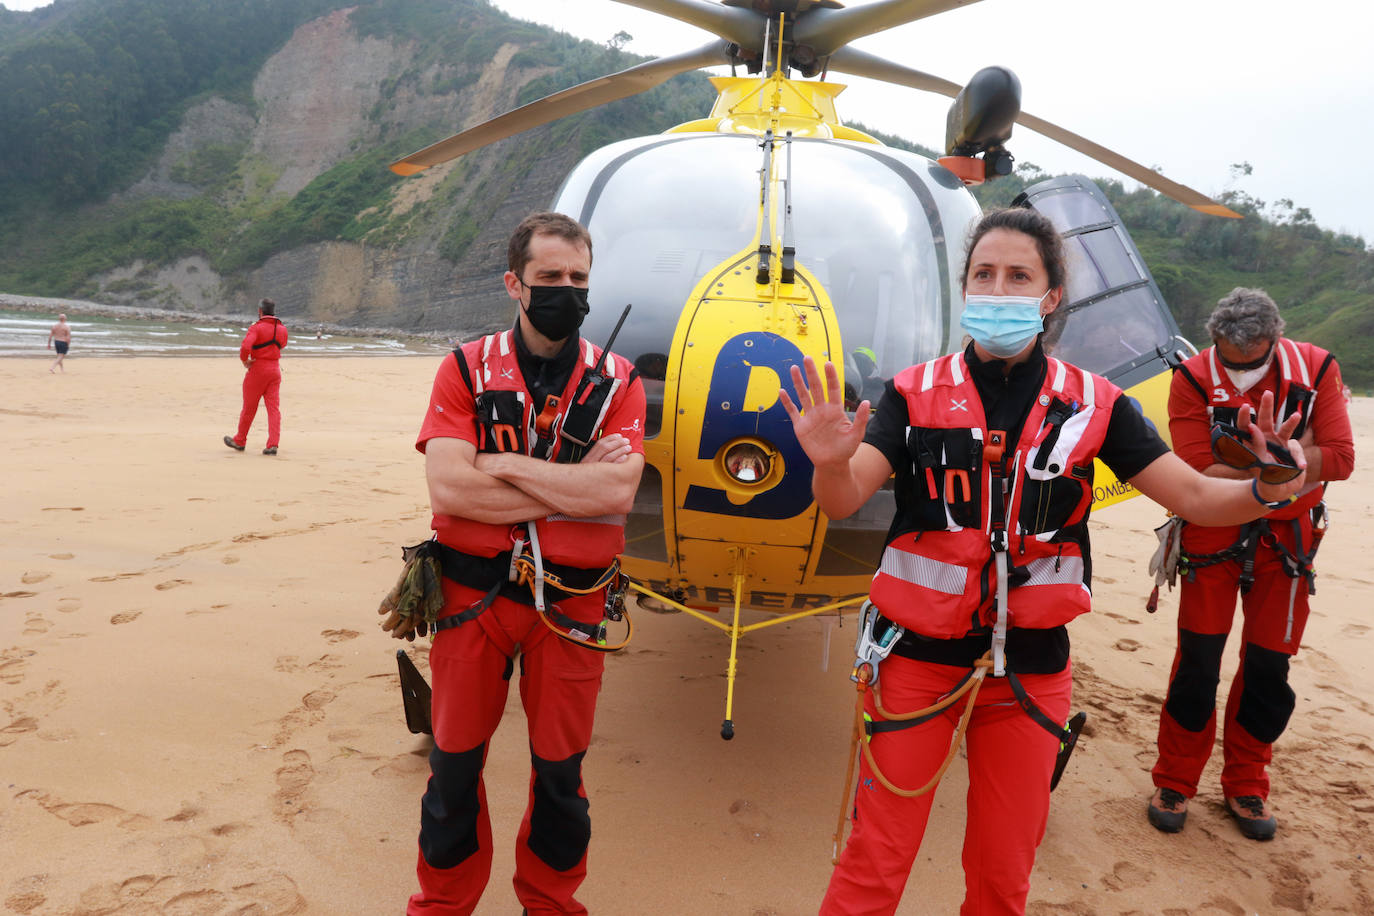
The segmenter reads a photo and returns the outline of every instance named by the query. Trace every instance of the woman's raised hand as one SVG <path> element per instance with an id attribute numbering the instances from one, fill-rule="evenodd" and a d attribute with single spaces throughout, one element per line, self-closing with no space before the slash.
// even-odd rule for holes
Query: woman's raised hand
<path id="1" fill-rule="evenodd" d="M 826 381 L 824 390 L 813 357 L 805 356 L 802 366 L 792 365 L 791 375 L 796 397 L 795 404 L 785 388 L 780 390 L 780 400 L 792 423 L 799 442 L 814 465 L 819 467 L 847 463 L 862 441 L 871 410 L 870 403 L 866 400 L 860 403 L 852 419 L 845 413 L 837 368 L 830 362 L 825 363 Z"/>

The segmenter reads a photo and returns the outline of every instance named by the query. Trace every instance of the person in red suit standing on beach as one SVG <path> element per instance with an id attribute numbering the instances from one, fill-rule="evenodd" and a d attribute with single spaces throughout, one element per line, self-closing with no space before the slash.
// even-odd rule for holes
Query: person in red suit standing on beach
<path id="1" fill-rule="evenodd" d="M 247 371 L 242 384 L 243 403 L 236 435 L 223 438 L 225 445 L 238 451 L 245 450 L 248 432 L 255 417 L 260 399 L 265 403 L 268 420 L 268 436 L 263 455 L 276 455 L 279 443 L 281 422 L 279 398 L 281 380 L 280 356 L 288 341 L 287 327 L 275 316 L 275 301 L 265 298 L 260 301 L 258 321 L 249 328 L 239 348 L 240 359 Z"/>

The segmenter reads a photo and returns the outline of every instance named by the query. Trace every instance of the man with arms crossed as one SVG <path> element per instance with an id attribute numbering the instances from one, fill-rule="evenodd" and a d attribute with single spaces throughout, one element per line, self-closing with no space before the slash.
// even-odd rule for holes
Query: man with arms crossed
<path id="1" fill-rule="evenodd" d="M 643 465 L 644 389 L 632 365 L 620 357 L 603 351 L 578 335 L 587 304 L 592 239 L 582 226 L 562 214 L 543 212 L 525 218 L 509 241 L 505 289 L 518 308 L 514 328 L 464 344 L 441 363 L 416 447 L 424 453 L 436 541 L 429 545 L 442 562 L 444 603 L 429 657 L 433 682 L 431 776 L 422 804 L 417 873 L 421 890 L 410 898 L 408 914 L 472 914 L 491 874 L 491 827 L 482 774 L 488 745 L 504 710 L 510 680 L 518 668 L 521 697 L 528 721 L 532 772 L 527 807 L 517 837 L 514 883 L 517 898 L 529 914 L 585 914 L 574 894 L 586 875 L 590 822 L 582 775 L 604 663 L 603 652 L 589 650 L 606 607 L 605 579 L 623 548 L 625 515 L 631 508 Z M 510 571 L 522 560 L 556 576 L 560 589 L 541 576 L 510 582 Z"/>

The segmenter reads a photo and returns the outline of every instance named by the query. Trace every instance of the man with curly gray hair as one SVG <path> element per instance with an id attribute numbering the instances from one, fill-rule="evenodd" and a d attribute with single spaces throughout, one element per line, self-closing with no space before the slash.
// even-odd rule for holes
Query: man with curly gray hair
<path id="1" fill-rule="evenodd" d="M 1178 643 L 1158 734 L 1158 757 L 1152 772 L 1156 791 L 1147 808 L 1149 823 L 1167 834 L 1180 831 L 1213 745 L 1217 726 L 1216 697 L 1223 651 L 1233 622 L 1237 591 L 1241 596 L 1240 664 L 1229 691 L 1224 714 L 1221 787 L 1227 808 L 1244 836 L 1258 841 L 1273 838 L 1278 824 L 1268 804 L 1271 751 L 1295 708 L 1295 694 L 1288 684 L 1289 659 L 1298 652 L 1314 583 L 1313 558 L 1326 525 L 1324 498 L 1327 481 L 1348 479 L 1354 462 L 1352 434 L 1339 367 L 1330 352 L 1282 337 L 1286 325 L 1273 299 L 1261 289 L 1237 288 L 1220 300 L 1205 326 L 1215 345 L 1182 364 L 1173 377 L 1169 401 L 1170 429 L 1175 453 L 1206 475 L 1271 482 L 1289 472 L 1282 464 L 1296 461 L 1271 447 L 1268 463 L 1259 461 L 1234 435 L 1242 415 L 1274 405 L 1276 422 L 1301 415 L 1294 434 L 1307 462 L 1306 486 L 1289 500 L 1269 504 L 1272 512 L 1248 525 L 1213 527 L 1183 523 Z"/>

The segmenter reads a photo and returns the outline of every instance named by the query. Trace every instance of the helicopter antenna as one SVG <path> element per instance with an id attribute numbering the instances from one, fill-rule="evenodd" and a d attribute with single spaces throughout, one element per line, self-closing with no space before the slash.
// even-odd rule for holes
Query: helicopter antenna
<path id="1" fill-rule="evenodd" d="M 789 129 L 785 136 L 787 176 L 784 182 L 784 219 L 782 239 L 782 255 L 780 277 L 781 283 L 790 284 L 795 282 L 795 247 L 793 243 L 792 202 L 792 147 L 793 133 Z"/>
<path id="2" fill-rule="evenodd" d="M 763 160 L 760 172 L 760 222 L 764 219 L 768 212 L 769 202 L 769 179 L 774 140 L 773 129 L 768 128 L 760 145 L 763 150 Z M 764 237 L 761 232 L 761 242 L 758 250 L 759 260 L 756 276 L 756 285 L 767 285 L 770 281 L 770 263 L 772 251 L 770 241 L 771 233 Z"/>

